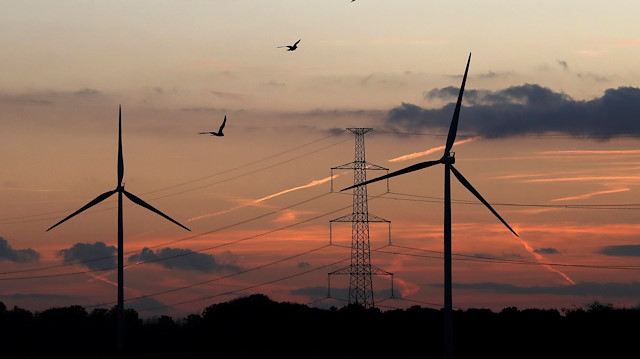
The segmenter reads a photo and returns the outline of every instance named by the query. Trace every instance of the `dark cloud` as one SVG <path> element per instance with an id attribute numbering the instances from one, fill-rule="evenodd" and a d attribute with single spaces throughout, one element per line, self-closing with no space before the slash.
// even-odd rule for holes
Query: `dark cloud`
<path id="1" fill-rule="evenodd" d="M 277 82 L 276 80 L 272 80 L 268 82 L 264 85 L 271 87 L 278 88 L 282 88 L 286 87 L 286 84 L 281 82 Z"/>
<path id="2" fill-rule="evenodd" d="M 31 105 L 51 105 L 55 102 L 49 98 L 50 96 L 46 94 L 38 93 L 11 94 L 8 93 L 0 93 L 0 103 L 5 104 L 13 104 L 24 105 L 22 104 Z"/>
<path id="3" fill-rule="evenodd" d="M 566 61 L 562 60 L 557 60 L 558 65 L 560 65 L 561 66 L 563 70 L 568 71 L 569 69 L 568 63 Z"/>
<path id="4" fill-rule="evenodd" d="M 474 76 L 483 79 L 493 79 L 507 77 L 512 76 L 512 73 L 508 72 L 498 73 L 492 71 L 488 71 L 487 73 L 476 75 Z"/>
<path id="5" fill-rule="evenodd" d="M 98 95 L 104 95 L 101 91 L 89 88 L 84 88 L 74 91 L 58 91 L 36 90 L 19 93 L 10 93 L 0 92 L 0 103 L 9 105 L 14 104 L 21 105 L 25 104 L 30 105 L 52 105 L 59 102 L 67 100 L 78 100 L 78 98 L 86 98 L 90 97 L 94 98 Z"/>
<path id="6" fill-rule="evenodd" d="M 511 260 L 516 259 L 520 259 L 524 258 L 520 254 L 516 253 L 504 253 L 498 256 L 494 254 L 475 253 L 471 255 L 478 258 L 491 259 L 506 259 Z"/>
<path id="7" fill-rule="evenodd" d="M 210 112 L 223 113 L 227 111 L 226 109 L 217 108 L 211 107 L 192 107 L 190 108 L 184 108 L 180 109 L 180 111 L 189 112 Z"/>
<path id="8" fill-rule="evenodd" d="M 73 93 L 74 96 L 92 96 L 100 94 L 101 92 L 97 90 L 88 88 L 84 88 L 79 90 L 78 90 Z"/>
<path id="9" fill-rule="evenodd" d="M 72 263 L 77 262 L 93 270 L 116 268 L 117 264 L 117 257 L 116 259 L 117 248 L 113 246 L 108 246 L 103 242 L 97 242 L 93 244 L 87 243 L 78 243 L 67 249 L 60 250 L 57 255 L 63 257 L 63 263 Z"/>
<path id="10" fill-rule="evenodd" d="M 149 262 L 155 262 L 167 268 L 174 269 L 172 268 L 187 270 L 198 271 L 207 273 L 222 272 L 238 272 L 243 269 L 231 262 L 224 262 L 220 263 L 211 255 L 202 253 L 194 252 L 188 249 L 170 248 L 164 248 L 154 252 L 152 249 L 144 248 L 139 254 L 135 254 L 129 257 L 129 262 L 135 263 L 140 261 Z"/>
<path id="11" fill-rule="evenodd" d="M 462 110 L 459 131 L 470 134 L 491 138 L 496 138 L 531 134 L 560 133 L 604 139 L 619 136 L 640 135 L 640 122 L 638 118 L 640 111 L 640 88 L 630 87 L 622 87 L 606 90 L 602 97 L 586 101 L 574 100 L 569 96 L 535 84 L 526 84 L 497 91 L 481 90 L 465 90 L 464 98 L 466 104 Z M 435 128 L 443 130 L 448 129 L 455 104 L 452 102 L 439 109 L 427 109 L 407 103 L 390 110 L 387 115 L 386 124 L 393 130 L 415 131 Z M 455 87 L 446 87 L 441 89 L 434 89 L 425 94 L 426 98 L 456 99 L 459 89 Z"/>
<path id="12" fill-rule="evenodd" d="M 557 250 L 557 249 L 549 247 L 550 248 L 545 248 L 535 249 L 534 252 L 542 254 L 558 254 L 561 252 Z"/>
<path id="13" fill-rule="evenodd" d="M 235 93 L 223 92 L 211 90 L 210 93 L 219 98 L 226 100 L 235 100 L 237 101 L 244 100 L 244 96 L 240 94 Z"/>
<path id="14" fill-rule="evenodd" d="M 602 83 L 604 82 L 608 82 L 609 80 L 607 77 L 600 75 L 592 73 L 580 73 L 576 75 L 579 79 L 589 80 Z"/>
<path id="15" fill-rule="evenodd" d="M 394 88 L 401 88 L 406 86 L 406 83 L 393 76 L 382 74 L 370 74 L 360 81 L 359 84 L 362 86 L 374 85 L 377 86 L 382 86 Z"/>
<path id="16" fill-rule="evenodd" d="M 523 287 L 507 284 L 488 282 L 483 283 L 478 283 L 466 284 L 462 283 L 454 284 L 454 289 L 459 289 L 476 290 L 499 293 L 532 295 L 537 294 L 564 295 L 598 297 L 640 297 L 640 282 L 622 283 L 600 283 L 584 282 L 573 285 L 551 286 L 541 286 Z M 430 286 L 440 288 L 443 284 L 433 284 Z"/>
<path id="17" fill-rule="evenodd" d="M 598 253 L 610 256 L 634 257 L 640 257 L 640 245 L 617 245 L 613 246 L 607 246 L 602 248 Z"/>
<path id="18" fill-rule="evenodd" d="M 7 260 L 18 263 L 22 263 L 35 262 L 39 261 L 40 255 L 39 253 L 32 249 L 23 249 L 17 250 L 12 248 L 4 238 L 0 237 L 0 261 Z"/>
<path id="19" fill-rule="evenodd" d="M 297 267 L 303 269 L 309 268 L 312 266 L 307 262 L 301 262 L 299 263 L 298 263 Z"/>

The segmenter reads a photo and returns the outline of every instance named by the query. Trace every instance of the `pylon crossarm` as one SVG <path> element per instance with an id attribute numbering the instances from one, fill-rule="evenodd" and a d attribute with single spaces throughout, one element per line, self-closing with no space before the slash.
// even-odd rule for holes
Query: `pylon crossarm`
<path id="1" fill-rule="evenodd" d="M 371 267 L 371 273 L 372 275 L 387 276 L 393 276 L 393 273 L 386 271 L 380 268 L 373 265 Z"/>
<path id="2" fill-rule="evenodd" d="M 387 171 L 390 169 L 382 167 L 378 165 L 373 164 L 368 162 L 365 162 L 366 167 L 364 168 L 367 170 L 382 170 Z"/>
<path id="3" fill-rule="evenodd" d="M 351 266 L 347 266 L 332 272 L 328 273 L 329 276 L 334 275 L 347 275 L 351 274 Z"/>
<path id="4" fill-rule="evenodd" d="M 380 222 L 389 223 L 392 222 L 383 218 L 370 213 L 368 213 L 368 222 Z"/>
<path id="5" fill-rule="evenodd" d="M 354 220 L 354 218 L 352 214 L 347 215 L 343 216 L 342 216 L 332 220 L 330 220 L 330 223 L 337 222 L 353 222 Z"/>

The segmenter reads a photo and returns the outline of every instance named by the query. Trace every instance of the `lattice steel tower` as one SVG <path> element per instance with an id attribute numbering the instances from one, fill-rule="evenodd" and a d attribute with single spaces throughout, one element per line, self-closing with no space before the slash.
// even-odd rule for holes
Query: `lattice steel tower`
<path id="1" fill-rule="evenodd" d="M 335 222 L 352 222 L 351 262 L 349 266 L 329 273 L 329 292 L 330 290 L 330 276 L 337 274 L 350 275 L 349 297 L 348 304 L 359 304 L 367 308 L 374 307 L 372 275 L 388 275 L 393 276 L 393 274 L 371 265 L 370 243 L 369 236 L 369 222 L 385 222 L 389 224 L 389 245 L 391 241 L 390 232 L 390 221 L 374 215 L 368 212 L 368 204 L 367 185 L 353 188 L 353 207 L 352 214 L 343 216 L 330 221 L 330 242 L 332 242 L 331 225 Z M 365 157 L 365 151 L 364 134 L 372 130 L 371 128 L 348 128 L 348 130 L 355 134 L 355 161 L 339 166 L 331 168 L 331 175 L 333 179 L 333 170 L 354 169 L 354 185 L 366 182 L 366 170 L 385 170 L 388 174 L 388 169 L 366 162 Z M 392 296 L 393 294 L 393 280 L 392 282 Z M 333 182 L 331 188 L 333 192 Z"/>

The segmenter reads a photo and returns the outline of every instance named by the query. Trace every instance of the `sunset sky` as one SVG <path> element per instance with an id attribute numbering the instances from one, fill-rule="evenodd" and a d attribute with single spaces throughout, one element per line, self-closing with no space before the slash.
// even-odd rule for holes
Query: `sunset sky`
<path id="1" fill-rule="evenodd" d="M 116 279 L 115 267 L 117 210 L 115 196 L 52 230 L 45 230 L 102 193 L 116 188 L 118 108 L 121 104 L 126 189 L 191 229 L 187 231 L 124 199 L 125 306 L 139 309 L 142 315 L 198 313 L 211 304 L 254 293 L 263 293 L 278 301 L 292 301 L 322 307 L 346 305 L 348 277 L 331 277 L 332 298 L 327 299 L 327 273 L 348 266 L 352 226 L 334 222 L 330 244 L 330 220 L 351 213 L 352 193 L 332 193 L 331 168 L 354 161 L 354 136 L 346 127 L 374 128 L 365 136 L 367 161 L 394 170 L 441 156 L 467 57 L 472 54 L 455 150 L 457 168 L 521 236 L 516 238 L 462 186 L 453 179 L 453 308 L 569 308 L 597 301 L 628 307 L 640 305 L 640 67 L 640 29 L 637 25 L 640 1 L 498 1 L 266 0 L 150 1 L 5 1 L 0 12 L 0 153 L 0 301 L 33 310 L 76 304 L 91 308 L 116 304 Z M 382 309 L 420 305 L 438 308 L 443 304 L 443 168 L 438 166 L 391 179 L 389 194 L 383 182 L 368 186 L 370 212 L 391 221 L 391 247 L 386 224 L 371 223 L 372 265 L 394 274 L 395 299 L 390 299 L 390 277 L 375 277 L 376 302 Z M 334 171 L 334 191 L 353 184 L 353 172 Z M 226 114 L 225 137 L 198 134 L 217 130 Z M 296 52 L 277 47 L 300 40 Z"/>

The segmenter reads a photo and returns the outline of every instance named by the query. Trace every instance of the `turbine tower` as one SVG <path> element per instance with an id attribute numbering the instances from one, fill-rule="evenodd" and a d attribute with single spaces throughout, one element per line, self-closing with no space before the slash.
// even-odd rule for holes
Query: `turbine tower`
<path id="1" fill-rule="evenodd" d="M 385 222 L 389 224 L 389 234 L 390 232 L 390 221 L 369 213 L 368 208 L 367 186 L 356 186 L 353 192 L 353 207 L 352 214 L 343 216 L 330 221 L 330 234 L 332 222 L 352 222 L 351 262 L 349 266 L 329 273 L 329 282 L 331 275 L 350 275 L 349 297 L 348 304 L 359 304 L 366 308 L 374 307 L 372 275 L 393 275 L 388 272 L 371 265 L 370 243 L 369 236 L 369 222 Z M 371 128 L 348 128 L 348 130 L 355 134 L 355 160 L 350 163 L 331 168 L 331 178 L 333 178 L 333 170 L 354 169 L 354 185 L 358 185 L 366 181 L 366 170 L 385 170 L 388 174 L 388 169 L 366 162 L 365 157 L 365 151 L 364 134 L 372 130 Z"/>
<path id="2" fill-rule="evenodd" d="M 124 348 L 124 292 L 123 269 L 123 259 L 124 255 L 123 246 L 123 215 L 122 196 L 123 194 L 131 201 L 159 215 L 185 229 L 189 231 L 189 229 L 158 210 L 131 193 L 125 190 L 122 182 L 124 175 L 124 164 L 122 152 L 121 110 L 121 106 L 119 106 L 119 121 L 118 144 L 118 172 L 117 185 L 115 189 L 104 193 L 100 195 L 78 210 L 68 216 L 46 230 L 48 231 L 52 229 L 76 215 L 101 202 L 117 192 L 118 196 L 118 301 L 116 309 L 117 317 L 117 347 L 118 351 L 122 352 Z"/>
<path id="3" fill-rule="evenodd" d="M 455 153 L 451 152 L 456 136 L 463 94 L 470 62 L 471 56 L 470 53 L 468 60 L 448 134 L 443 156 L 439 160 L 422 162 L 371 180 L 343 189 L 342 191 L 359 186 L 363 187 L 370 183 L 430 167 L 439 164 L 444 165 L 444 241 L 444 281 L 445 285 L 444 296 L 444 354 L 445 358 L 453 358 L 453 327 L 452 294 L 451 255 L 451 207 L 450 184 L 450 174 L 453 173 L 460 183 L 466 188 L 496 216 L 515 236 L 519 236 L 507 223 L 463 176 L 453 165 L 455 162 Z"/>

